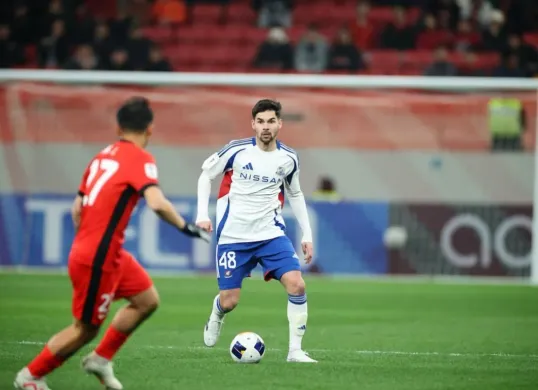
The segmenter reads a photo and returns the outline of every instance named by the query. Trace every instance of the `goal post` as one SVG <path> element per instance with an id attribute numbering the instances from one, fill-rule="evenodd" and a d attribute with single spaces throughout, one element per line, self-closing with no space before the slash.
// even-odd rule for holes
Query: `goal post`
<path id="1" fill-rule="evenodd" d="M 20 249 L 11 249 L 10 257 L 21 257 L 21 265 L 32 265 L 36 255 L 44 265 L 60 264 L 67 243 L 53 235 L 63 222 L 58 218 L 78 181 L 83 162 L 90 158 L 97 147 L 109 141 L 116 107 L 127 97 L 137 93 L 149 97 L 156 112 L 156 129 L 151 147 L 156 150 L 164 185 L 178 199 L 176 206 L 191 214 L 198 168 L 207 151 L 230 140 L 249 136 L 249 111 L 258 98 L 275 97 L 283 102 L 285 127 L 282 132 L 283 140 L 301 151 L 304 167 L 301 181 L 307 197 L 315 191 L 320 175 L 332 176 L 344 198 L 369 203 L 342 209 L 342 216 L 356 212 L 369 223 L 368 227 L 337 217 L 337 210 L 327 211 L 324 205 L 312 205 L 318 236 L 327 243 L 313 272 L 344 273 L 391 273 L 468 276 L 477 275 L 523 277 L 538 286 L 538 245 L 530 237 L 538 237 L 538 220 L 531 211 L 538 196 L 538 160 L 534 152 L 538 147 L 538 79 L 383 76 L 129 72 L 29 70 L 0 70 L 0 150 L 4 159 L 0 174 L 0 193 L 25 193 L 45 195 L 26 204 L 26 209 L 45 211 L 39 220 L 44 232 L 24 231 L 24 220 L 0 224 L 0 247 L 2 243 L 2 230 L 17 229 L 17 233 L 4 232 L 5 240 Z M 185 248 L 159 243 L 159 233 L 153 220 L 143 213 L 135 218 L 143 233 L 136 228 L 127 235 L 145 239 L 133 250 L 150 266 L 194 270 L 212 270 L 211 257 L 201 245 Z M 489 153 L 490 139 L 487 127 L 487 102 L 492 96 L 516 96 L 526 109 L 529 122 L 524 138 L 526 153 Z M 407 247 L 385 250 L 381 256 L 378 246 L 366 244 L 384 225 L 406 228 Z M 340 237 L 335 225 L 345 220 L 361 237 Z M 331 255 L 344 259 L 341 265 L 329 265 Z M 293 224 L 289 227 L 293 237 L 299 237 Z M 44 168 L 56 170 L 57 174 L 48 176 Z M 188 254 L 178 260 L 177 252 Z M 178 166 L 184 167 L 178 180 Z M 35 234 L 44 235 L 38 243 Z M 292 219 L 289 209 L 284 218 Z M 68 165 L 57 156 L 63 154 Z M 58 197 L 47 200 L 54 192 Z"/>
<path id="2" fill-rule="evenodd" d="M 409 89 L 443 91 L 538 91 L 538 80 L 519 78 L 452 77 L 384 76 L 319 75 L 315 74 L 257 74 L 225 73 L 149 72 L 135 71 L 131 72 L 119 71 L 89 71 L 25 70 L 0 70 L 0 82 L 9 82 L 16 81 L 93 84 L 107 84 L 179 86 L 222 86 L 245 87 L 307 87 L 327 88 L 336 89 Z"/>

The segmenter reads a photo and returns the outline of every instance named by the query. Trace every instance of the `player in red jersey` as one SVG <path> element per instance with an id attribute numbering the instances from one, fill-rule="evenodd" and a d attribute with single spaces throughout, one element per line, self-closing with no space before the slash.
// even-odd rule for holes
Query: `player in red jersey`
<path id="1" fill-rule="evenodd" d="M 83 176 L 78 193 L 74 201 L 72 212 L 76 233 L 69 256 L 68 269 L 73 289 L 72 311 L 74 318 L 74 323 L 52 337 L 39 355 L 18 373 L 14 384 L 16 389 L 33 390 L 50 390 L 43 378 L 96 337 L 102 323 L 106 319 L 111 301 L 123 298 L 129 303 L 117 312 L 99 345 L 95 350 L 83 359 L 84 371 L 96 375 L 108 390 L 122 390 L 122 385 L 114 376 L 111 360 L 135 329 L 155 311 L 159 304 L 158 294 L 149 276 L 133 256 L 123 249 L 124 233 L 133 210 L 140 197 L 144 197 L 148 205 L 163 219 L 189 236 L 209 240 L 209 234 L 194 225 L 187 222 L 178 214 L 159 188 L 156 163 L 151 154 L 144 150 L 152 133 L 153 112 L 145 98 L 131 98 L 119 109 L 117 115 L 120 140 L 98 153 L 90 163 Z"/>

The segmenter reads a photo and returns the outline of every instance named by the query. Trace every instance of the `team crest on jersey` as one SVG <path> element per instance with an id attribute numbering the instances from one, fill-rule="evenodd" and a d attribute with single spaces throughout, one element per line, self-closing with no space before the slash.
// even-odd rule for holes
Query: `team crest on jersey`
<path id="1" fill-rule="evenodd" d="M 281 177 L 285 176 L 285 171 L 284 167 L 279 167 L 276 172 L 276 175 Z"/>

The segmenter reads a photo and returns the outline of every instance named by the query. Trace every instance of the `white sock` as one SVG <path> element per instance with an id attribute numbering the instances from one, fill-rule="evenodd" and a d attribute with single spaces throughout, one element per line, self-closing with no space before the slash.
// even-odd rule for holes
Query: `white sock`
<path id="1" fill-rule="evenodd" d="M 287 312 L 289 323 L 289 334 L 290 332 L 289 347 L 290 351 L 302 349 L 302 339 L 305 334 L 308 314 L 308 311 L 306 294 L 300 295 L 294 295 L 288 294 L 288 305 Z"/>
<path id="2" fill-rule="evenodd" d="M 221 320 L 225 315 L 228 311 L 227 311 L 223 309 L 222 308 L 220 304 L 220 297 L 218 294 L 214 299 L 212 312 L 211 315 L 211 319 L 214 320 Z"/>

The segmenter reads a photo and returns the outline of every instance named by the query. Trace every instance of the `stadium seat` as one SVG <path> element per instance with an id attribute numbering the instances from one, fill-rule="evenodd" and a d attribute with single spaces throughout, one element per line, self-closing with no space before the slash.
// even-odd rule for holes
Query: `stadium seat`
<path id="1" fill-rule="evenodd" d="M 531 32 L 533 33 L 528 33 L 524 35 L 524 41 L 530 45 L 534 46 L 537 50 L 538 48 L 538 32 Z"/>
<path id="2" fill-rule="evenodd" d="M 199 4 L 192 7 L 192 16 L 194 24 L 217 24 L 222 21 L 225 14 L 225 10 L 222 5 L 204 4 Z"/>
<path id="3" fill-rule="evenodd" d="M 371 74 L 396 74 L 405 66 L 407 55 L 403 52 L 393 50 L 376 50 L 369 52 L 365 59 L 367 60 Z"/>
<path id="4" fill-rule="evenodd" d="M 228 24 L 246 24 L 254 26 L 256 22 L 256 15 L 249 3 L 232 2 L 231 4 L 226 7 L 226 20 Z"/>
<path id="5" fill-rule="evenodd" d="M 33 64 L 37 62 L 37 49 L 36 45 L 33 45 L 29 44 L 24 47 L 24 54 L 26 61 L 31 62 L 29 63 Z"/>
<path id="6" fill-rule="evenodd" d="M 164 26 L 150 26 L 142 28 L 143 35 L 147 38 L 153 41 L 158 44 L 164 44 L 168 43 L 174 39 L 174 34 L 172 29 L 168 27 Z"/>
<path id="7" fill-rule="evenodd" d="M 204 44 L 204 43 L 212 40 L 211 33 L 211 27 L 213 27 L 209 25 L 207 26 L 195 24 L 193 25 L 182 26 L 177 32 L 177 38 L 180 43 L 193 43 Z"/>
<path id="8" fill-rule="evenodd" d="M 221 30 L 221 36 L 224 37 L 231 43 L 251 42 L 259 44 L 266 38 L 267 34 L 267 30 L 261 29 L 245 24 L 230 24 Z"/>

